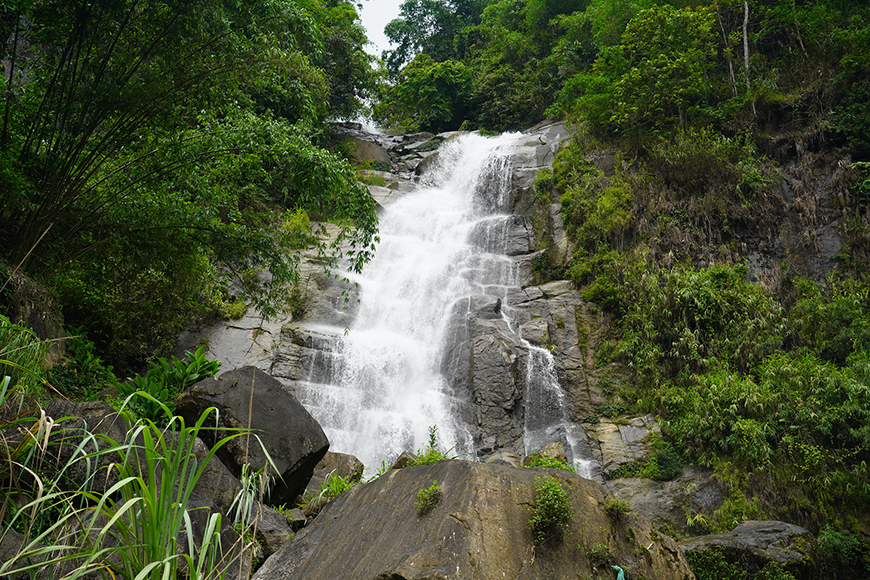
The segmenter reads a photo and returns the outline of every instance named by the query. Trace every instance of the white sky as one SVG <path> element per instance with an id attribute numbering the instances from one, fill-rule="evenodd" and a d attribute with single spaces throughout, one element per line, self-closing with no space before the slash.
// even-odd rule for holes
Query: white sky
<path id="1" fill-rule="evenodd" d="M 377 57 L 381 56 L 382 51 L 390 48 L 389 42 L 383 31 L 385 24 L 398 17 L 402 0 L 362 0 L 362 9 L 360 13 L 361 21 L 366 30 L 368 38 L 373 44 L 366 47 L 367 52 Z"/>

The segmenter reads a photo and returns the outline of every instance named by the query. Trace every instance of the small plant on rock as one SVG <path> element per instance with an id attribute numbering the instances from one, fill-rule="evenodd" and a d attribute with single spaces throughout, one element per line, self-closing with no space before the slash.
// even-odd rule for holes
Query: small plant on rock
<path id="1" fill-rule="evenodd" d="M 565 462 L 555 458 L 538 454 L 534 454 L 528 458 L 527 463 L 522 467 L 529 468 L 536 468 L 538 467 L 559 469 L 573 473 L 577 473 L 574 467 Z"/>
<path id="2" fill-rule="evenodd" d="M 604 566 L 611 557 L 610 549 L 608 545 L 602 543 L 598 543 L 594 546 L 586 549 L 586 553 L 592 563 L 597 566 Z"/>
<path id="3" fill-rule="evenodd" d="M 346 478 L 341 476 L 333 470 L 325 478 L 321 484 L 319 492 L 315 494 L 307 490 L 303 496 L 303 501 L 296 506 L 306 511 L 306 515 L 315 515 L 328 503 L 333 499 L 345 492 L 355 485 L 350 476 Z"/>
<path id="4" fill-rule="evenodd" d="M 418 451 L 415 457 L 408 462 L 406 466 L 427 465 L 448 458 L 447 455 L 438 448 L 437 439 L 437 426 L 429 426 L 429 439 L 428 446 L 424 449 Z"/>
<path id="5" fill-rule="evenodd" d="M 417 494 L 417 500 L 415 503 L 417 513 L 421 516 L 427 513 L 439 503 L 442 498 L 442 491 L 436 480 L 433 480 L 432 485 L 428 488 L 420 489 Z"/>
<path id="6" fill-rule="evenodd" d="M 605 513 L 610 517 L 617 520 L 631 513 L 632 509 L 631 505 L 627 500 L 616 498 L 612 498 L 605 503 Z"/>
<path id="7" fill-rule="evenodd" d="M 561 538 L 562 527 L 570 521 L 572 517 L 571 503 L 567 492 L 555 477 L 550 476 L 545 478 L 535 478 L 535 495 L 532 518 L 529 520 L 535 543 L 539 545 L 551 538 L 557 539 Z"/>

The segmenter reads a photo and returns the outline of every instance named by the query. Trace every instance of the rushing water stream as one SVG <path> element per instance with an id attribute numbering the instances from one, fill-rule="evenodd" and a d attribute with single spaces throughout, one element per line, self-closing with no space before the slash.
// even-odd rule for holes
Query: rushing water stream
<path id="1" fill-rule="evenodd" d="M 318 366 L 328 368 L 328 380 L 309 380 L 297 386 L 297 395 L 326 431 L 333 450 L 353 454 L 371 468 L 392 460 L 402 451 L 420 449 L 427 443 L 429 426 L 438 426 L 439 445 L 457 455 L 475 452 L 471 430 L 465 422 L 468 393 L 453 393 L 441 369 L 450 311 L 471 296 L 489 295 L 505 300 L 510 289 L 519 286 L 519 265 L 505 253 L 511 185 L 511 155 L 524 135 L 508 133 L 493 139 L 470 134 L 446 142 L 440 149 L 438 163 L 419 187 L 388 205 L 381 217 L 381 243 L 374 259 L 355 280 L 359 285 L 361 302 L 357 316 L 344 337 Z M 566 441 L 569 455 L 573 455 L 572 437 L 549 352 L 525 343 L 529 349 L 526 391 L 526 451 L 552 440 Z M 503 308 L 502 316 L 512 325 L 510 307 Z"/>

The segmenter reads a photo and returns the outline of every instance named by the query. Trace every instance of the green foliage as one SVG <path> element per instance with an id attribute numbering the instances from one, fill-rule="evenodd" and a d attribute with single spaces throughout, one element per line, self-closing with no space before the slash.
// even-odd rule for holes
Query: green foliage
<path id="1" fill-rule="evenodd" d="M 848 530 L 836 529 L 826 526 L 818 535 L 818 551 L 823 569 L 828 574 L 835 574 L 844 570 L 850 570 L 860 573 L 870 571 L 870 547 L 867 542 Z"/>
<path id="2" fill-rule="evenodd" d="M 307 212 L 321 222 L 332 219 L 341 225 L 338 237 L 307 236 L 328 269 L 344 254 L 355 271 L 371 257 L 377 226 L 374 204 L 346 162 L 322 149 L 326 119 L 355 114 L 361 109 L 360 99 L 373 91 L 375 78 L 363 49 L 364 35 L 353 4 L 343 2 L 280 3 L 269 0 L 240 4 L 136 2 L 125 0 L 105 5 L 74 6 L 56 2 L 7 5 L 3 21 L 13 27 L 29 23 L 0 54 L 11 66 L 1 102 L 0 152 L 3 190 L 9 192 L 0 211 L 0 258 L 27 270 L 58 294 L 68 323 L 83 325 L 105 359 L 123 371 L 139 366 L 146 357 L 168 352 L 179 330 L 194 317 L 223 309 L 218 296 L 231 280 L 243 285 L 243 300 L 266 316 L 275 314 L 298 276 L 298 236 L 274 236 L 285 212 Z"/>
<path id="3" fill-rule="evenodd" d="M 449 459 L 447 453 L 443 452 L 438 448 L 437 433 L 437 426 L 429 426 L 429 439 L 427 447 L 424 449 L 418 450 L 414 457 L 408 461 L 407 466 L 426 465 L 431 464 L 444 459 Z"/>
<path id="4" fill-rule="evenodd" d="M 722 552 L 716 548 L 706 550 L 686 552 L 686 557 L 693 572 L 698 580 L 796 580 L 795 576 L 785 570 L 777 562 L 768 562 L 762 569 L 752 572 L 745 562 L 728 562 Z"/>
<path id="5" fill-rule="evenodd" d="M 534 257 L 531 261 L 531 268 L 532 272 L 540 274 L 546 273 L 549 268 L 549 259 L 546 251 Z"/>
<path id="6" fill-rule="evenodd" d="M 415 501 L 415 507 L 418 515 L 422 516 L 430 511 L 439 503 L 443 496 L 442 490 L 435 480 L 433 480 L 432 485 L 428 488 L 418 490 L 417 495 L 417 501 Z"/>
<path id="7" fill-rule="evenodd" d="M 86 334 L 82 328 L 71 327 L 67 330 L 70 335 L 66 342 L 66 351 L 64 359 L 57 365 L 47 372 L 47 377 L 50 383 L 59 391 L 71 397 L 78 397 L 91 400 L 96 398 L 100 391 L 114 384 L 115 380 L 111 365 L 107 366 L 97 354 L 96 345 L 88 339 Z"/>
<path id="8" fill-rule="evenodd" d="M 665 5 L 655 6 L 641 12 L 630 21 L 622 37 L 621 44 L 625 66 L 620 79 L 613 88 L 612 103 L 614 109 L 610 121 L 626 134 L 637 135 L 641 132 L 655 131 L 665 124 L 686 126 L 688 119 L 696 117 L 703 111 L 709 87 L 708 76 L 715 57 L 712 9 L 705 8 L 693 9 L 689 8 L 679 9 Z"/>
<path id="9" fill-rule="evenodd" d="M 33 331 L 21 325 L 11 323 L 7 317 L 0 315 L 0 377 L 8 376 L 12 385 L 29 394 L 33 394 L 42 379 L 41 364 L 48 348 L 48 344 L 40 340 Z"/>
<path id="10" fill-rule="evenodd" d="M 758 204 L 763 201 L 763 196 L 782 178 L 770 162 L 759 154 L 749 134 L 730 138 L 706 127 L 678 132 L 656 143 L 649 151 L 648 161 L 656 176 L 663 181 L 663 185 L 678 198 L 694 197 L 706 201 L 700 209 L 709 220 L 711 215 L 720 215 L 725 218 L 735 219 L 741 217 L 748 211 L 758 211 Z"/>
<path id="11" fill-rule="evenodd" d="M 597 410 L 600 415 L 609 418 L 615 418 L 621 414 L 627 413 L 629 409 L 628 406 L 623 403 L 606 402 L 598 406 Z"/>
<path id="12" fill-rule="evenodd" d="M 478 23 L 485 2 L 477 0 L 406 0 L 401 4 L 400 16 L 387 24 L 384 33 L 397 48 L 384 52 L 383 57 L 390 75 L 395 77 L 406 63 L 412 60 L 415 54 L 424 53 L 429 55 L 438 62 L 461 58 L 465 52 L 468 29 Z"/>
<path id="13" fill-rule="evenodd" d="M 593 546 L 587 547 L 585 551 L 587 556 L 595 566 L 605 566 L 611 558 L 611 551 L 608 545 L 602 543 L 598 543 Z"/>
<path id="14" fill-rule="evenodd" d="M 610 498 L 605 505 L 605 513 L 610 517 L 617 520 L 630 514 L 632 510 L 631 504 L 626 500 L 617 498 Z"/>
<path id="15" fill-rule="evenodd" d="M 552 468 L 570 472 L 572 473 L 576 473 L 574 467 L 559 459 L 538 454 L 533 454 L 528 458 L 523 467 L 528 468 Z"/>
<path id="16" fill-rule="evenodd" d="M 669 270 L 654 268 L 646 270 L 642 263 L 622 265 L 620 289 L 620 298 L 627 312 L 623 320 L 624 337 L 619 347 L 621 355 L 629 359 L 636 374 L 643 386 L 657 385 L 665 378 L 680 377 L 686 380 L 693 373 L 703 372 L 716 366 L 744 371 L 758 363 L 782 345 L 787 331 L 781 307 L 759 287 L 748 282 L 746 269 L 742 266 L 718 265 L 700 271 L 680 265 Z"/>
<path id="17" fill-rule="evenodd" d="M 230 320 L 237 320 L 243 317 L 247 311 L 248 307 L 247 303 L 241 300 L 235 300 L 237 301 L 227 302 L 221 301 L 219 305 L 218 311 L 221 317 Z"/>
<path id="18" fill-rule="evenodd" d="M 798 299 L 790 312 L 796 331 L 796 337 L 800 344 L 810 348 L 824 359 L 842 365 L 854 351 L 870 351 L 870 286 L 848 278 L 838 279 L 832 275 L 824 286 L 805 280 L 797 280 Z"/>
<path id="19" fill-rule="evenodd" d="M 321 486 L 320 495 L 332 499 L 349 490 L 355 484 L 350 477 L 344 478 L 334 472 L 329 473 Z"/>
<path id="20" fill-rule="evenodd" d="M 316 513 L 330 501 L 352 488 L 356 482 L 349 476 L 346 478 L 337 473 L 333 469 L 324 479 L 318 492 L 313 493 L 309 490 L 306 491 L 297 507 L 302 508 L 309 504 L 313 506 Z"/>
<path id="21" fill-rule="evenodd" d="M 669 481 L 679 476 L 682 471 L 683 462 L 679 455 L 670 443 L 660 441 L 655 444 L 657 450 L 650 458 L 622 465 L 610 472 L 609 479 L 615 479 L 625 477 L 635 477 L 651 479 L 658 481 Z"/>
<path id="22" fill-rule="evenodd" d="M 555 186 L 556 187 L 554 175 L 552 169 L 546 168 L 538 172 L 535 177 L 534 187 L 537 199 L 545 203 L 550 203 L 556 192 Z"/>
<path id="23" fill-rule="evenodd" d="M 460 61 L 451 60 L 436 62 L 428 54 L 419 54 L 400 73 L 395 85 L 385 89 L 386 95 L 374 109 L 374 118 L 386 126 L 412 131 L 424 131 L 439 132 L 458 129 L 467 118 L 470 108 L 472 70 Z"/>
<path id="24" fill-rule="evenodd" d="M 360 182 L 366 185 L 371 185 L 381 187 L 385 187 L 387 182 L 386 183 L 386 178 L 380 175 L 368 175 L 360 173 L 358 178 Z"/>
<path id="25" fill-rule="evenodd" d="M 159 357 L 145 375 L 138 375 L 126 382 L 114 382 L 122 396 L 129 397 L 143 393 L 148 397 L 138 397 L 130 401 L 130 407 L 142 417 L 158 424 L 164 424 L 171 418 L 174 407 L 173 400 L 188 387 L 205 378 L 214 376 L 220 370 L 221 362 L 208 360 L 205 355 L 205 347 L 201 346 L 194 353 L 186 352 L 187 361 L 171 356 L 171 362 Z"/>
<path id="26" fill-rule="evenodd" d="M 47 449 L 20 459 L 10 479 L 3 478 L 4 485 L 17 483 L 29 498 L 27 502 L 5 513 L 2 540 L 9 529 L 23 529 L 24 543 L 8 560 L 0 564 L 0 574 L 13 576 L 35 574 L 39 568 L 51 570 L 68 578 L 79 578 L 109 568 L 126 578 L 156 579 L 177 576 L 183 568 L 192 579 L 222 577 L 231 565 L 239 564 L 226 556 L 230 550 L 220 542 L 221 514 L 215 513 L 208 518 L 200 541 L 194 542 L 188 504 L 193 489 L 215 452 L 232 439 L 246 434 L 240 430 L 220 439 L 199 463 L 192 449 L 212 409 L 208 409 L 191 427 L 178 417 L 172 419 L 173 437 L 163 438 L 164 431 L 148 421 L 135 425 L 127 440 L 122 442 L 77 431 L 49 432 L 43 419 L 29 418 L 30 428 L 49 447 L 61 444 L 69 445 L 70 438 L 82 441 L 71 447 L 72 455 L 53 479 L 42 479 L 40 463 Z M 89 489 L 94 482 L 93 467 L 101 457 L 111 457 L 118 475 L 117 482 L 101 495 Z M 67 489 L 66 471 L 79 468 L 87 476 L 84 486 Z M 49 526 L 36 527 L 41 513 L 56 515 Z M 9 450 L 4 439 L 4 454 Z M 3 510 L 10 506 L 4 499 Z"/>
<path id="27" fill-rule="evenodd" d="M 529 521 L 535 544 L 543 544 L 549 540 L 559 541 L 562 535 L 562 526 L 571 521 L 572 517 L 572 509 L 569 495 L 560 482 L 555 477 L 549 476 L 545 478 L 535 477 L 535 495 L 532 507 L 532 516 Z"/>

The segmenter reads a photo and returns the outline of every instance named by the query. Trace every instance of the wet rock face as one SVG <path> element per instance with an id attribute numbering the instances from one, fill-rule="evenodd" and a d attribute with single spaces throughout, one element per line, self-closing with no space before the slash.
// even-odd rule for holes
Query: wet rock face
<path id="1" fill-rule="evenodd" d="M 465 578 L 522 578 L 527 580 L 593 576 L 612 577 L 614 563 L 626 569 L 633 579 L 644 576 L 661 580 L 693 579 L 682 552 L 670 538 L 656 536 L 644 518 L 613 519 L 603 511 L 608 498 L 599 486 L 570 473 L 548 469 L 519 469 L 503 465 L 474 463 L 463 461 L 441 461 L 436 464 L 392 470 L 371 483 L 355 487 L 328 504 L 314 521 L 259 569 L 254 580 L 328 579 L 341 578 L 348 580 Z M 553 475 L 569 494 L 572 517 L 560 540 L 552 539 L 536 547 L 529 524 L 535 493 L 535 478 Z M 435 480 L 441 489 L 441 499 L 427 512 L 420 515 L 415 507 L 419 490 L 429 488 Z"/>

